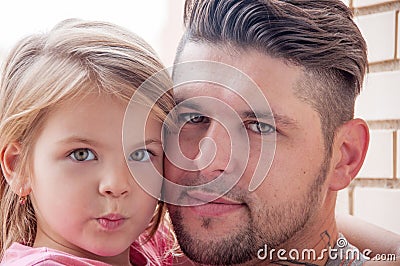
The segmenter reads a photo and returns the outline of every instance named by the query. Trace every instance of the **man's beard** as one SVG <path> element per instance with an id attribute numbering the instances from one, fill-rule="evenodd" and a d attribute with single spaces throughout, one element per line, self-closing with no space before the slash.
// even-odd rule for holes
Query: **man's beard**
<path id="1" fill-rule="evenodd" d="M 205 236 L 206 240 L 193 238 L 195 232 L 191 232 L 185 228 L 180 208 L 170 208 L 170 214 L 173 225 L 178 241 L 183 252 L 192 260 L 199 263 L 211 265 L 226 265 L 239 264 L 247 262 L 257 258 L 257 251 L 265 245 L 272 249 L 280 246 L 290 239 L 297 233 L 302 230 L 309 220 L 313 212 L 320 201 L 321 187 L 325 180 L 330 160 L 326 157 L 320 169 L 318 176 L 302 199 L 283 203 L 271 208 L 267 204 L 260 206 L 256 206 L 250 202 L 248 206 L 253 206 L 252 211 L 247 205 L 247 217 L 243 217 L 243 224 L 229 235 L 215 240 L 209 235 L 210 239 Z M 211 218 L 203 218 L 201 222 L 203 228 L 207 229 L 213 221 Z"/>

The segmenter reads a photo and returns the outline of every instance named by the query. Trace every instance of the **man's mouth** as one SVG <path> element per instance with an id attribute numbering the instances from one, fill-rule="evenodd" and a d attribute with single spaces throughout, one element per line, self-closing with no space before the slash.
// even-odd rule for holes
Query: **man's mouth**
<path id="1" fill-rule="evenodd" d="M 215 216 L 215 217 L 219 216 L 236 211 L 244 207 L 245 205 L 244 203 L 224 196 L 220 197 L 213 193 L 203 191 L 195 190 L 187 191 L 187 198 L 189 207 L 192 211 L 198 215 L 203 216 Z"/>

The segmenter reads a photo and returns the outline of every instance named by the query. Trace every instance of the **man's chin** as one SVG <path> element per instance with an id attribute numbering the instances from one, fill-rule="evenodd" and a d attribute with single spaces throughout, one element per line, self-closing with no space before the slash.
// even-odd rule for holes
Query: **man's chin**
<path id="1" fill-rule="evenodd" d="M 222 220 L 218 217 L 202 216 L 197 216 L 190 211 L 179 208 L 178 211 L 171 211 L 171 218 L 179 244 L 183 252 L 193 261 L 205 264 L 214 265 L 226 265 L 243 263 L 253 259 L 257 249 L 254 242 L 253 235 L 249 227 L 249 223 L 245 221 L 245 216 L 241 219 L 228 219 Z"/>
<path id="2" fill-rule="evenodd" d="M 219 213 L 216 211 L 221 206 L 209 206 L 201 205 L 203 206 L 189 207 L 178 207 L 170 208 L 170 216 L 175 228 L 176 226 L 184 228 L 193 237 L 195 237 L 200 240 L 204 238 L 205 241 L 212 241 L 216 239 L 223 239 L 229 237 L 233 234 L 243 231 L 243 227 L 249 224 L 250 220 L 248 216 L 247 208 L 243 207 L 227 208 Z M 181 225 L 174 225 L 178 223 Z"/>
<path id="3" fill-rule="evenodd" d="M 231 234 L 227 236 L 215 236 L 211 234 L 200 234 L 192 235 L 187 232 L 193 232 L 184 230 L 177 233 L 177 238 L 183 252 L 192 260 L 199 263 L 213 265 L 227 265 L 244 263 L 254 258 L 256 252 L 252 252 L 254 247 L 250 247 L 251 237 L 247 234 Z"/>

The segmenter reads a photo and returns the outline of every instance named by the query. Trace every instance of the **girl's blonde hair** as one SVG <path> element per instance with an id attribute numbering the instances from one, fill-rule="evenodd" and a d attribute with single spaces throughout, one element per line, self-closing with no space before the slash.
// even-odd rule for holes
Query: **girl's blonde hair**
<path id="1" fill-rule="evenodd" d="M 86 21 L 71 19 L 59 23 L 47 34 L 29 36 L 20 41 L 10 53 L 4 64 L 1 75 L 0 92 L 0 152 L 3 153 L 7 145 L 14 142 L 21 143 L 21 153 L 15 166 L 18 172 L 17 186 L 22 187 L 31 172 L 30 165 L 30 155 L 32 144 L 47 114 L 55 106 L 71 99 L 80 99 L 91 93 L 109 94 L 128 102 L 141 84 L 147 79 L 156 73 L 155 86 L 147 86 L 147 90 L 138 97 L 143 103 L 156 103 L 152 109 L 161 122 L 174 105 L 171 92 L 163 93 L 173 86 L 166 71 L 159 72 L 164 68 L 149 45 L 136 35 L 118 26 L 105 22 Z M 32 247 L 36 234 L 36 222 L 35 213 L 29 198 L 24 205 L 19 204 L 19 196 L 11 190 L 2 173 L 0 184 L 0 216 L 1 222 L 0 260 L 8 247 L 15 241 Z M 149 238 L 155 233 L 160 222 L 164 220 L 165 206 L 160 201 L 148 230 Z"/>

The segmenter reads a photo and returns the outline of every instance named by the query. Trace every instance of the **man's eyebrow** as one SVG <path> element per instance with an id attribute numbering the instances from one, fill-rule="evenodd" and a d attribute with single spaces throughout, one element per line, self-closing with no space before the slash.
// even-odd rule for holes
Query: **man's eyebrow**
<path id="1" fill-rule="evenodd" d="M 276 124 L 281 125 L 279 126 L 293 127 L 295 128 L 299 126 L 298 125 L 297 121 L 285 115 L 279 114 L 275 112 L 265 112 L 249 111 L 245 111 L 241 113 L 241 116 L 245 118 L 262 119 L 274 119 Z"/>
<path id="2" fill-rule="evenodd" d="M 203 109 L 200 104 L 196 104 L 193 100 L 190 100 L 185 98 L 181 98 L 177 97 L 175 100 L 176 106 L 190 108 L 190 109 L 201 110 Z"/>
<path id="3" fill-rule="evenodd" d="M 247 110 L 245 111 L 240 111 L 238 112 L 239 116 L 243 118 L 264 119 L 274 119 L 276 124 L 286 127 L 298 128 L 298 123 L 296 120 L 289 117 L 285 115 L 279 114 L 273 111 L 272 112 L 257 111 L 251 110 Z M 204 109 L 200 104 L 196 104 L 195 102 L 183 97 L 177 97 L 175 101 L 176 101 L 176 105 L 179 105 L 179 107 L 184 107 L 196 110 L 201 111 Z"/>
<path id="4" fill-rule="evenodd" d="M 271 119 L 275 116 L 270 112 L 260 112 L 252 110 L 250 111 L 245 111 L 239 112 L 240 116 L 244 118 L 258 118 L 267 119 Z"/>

